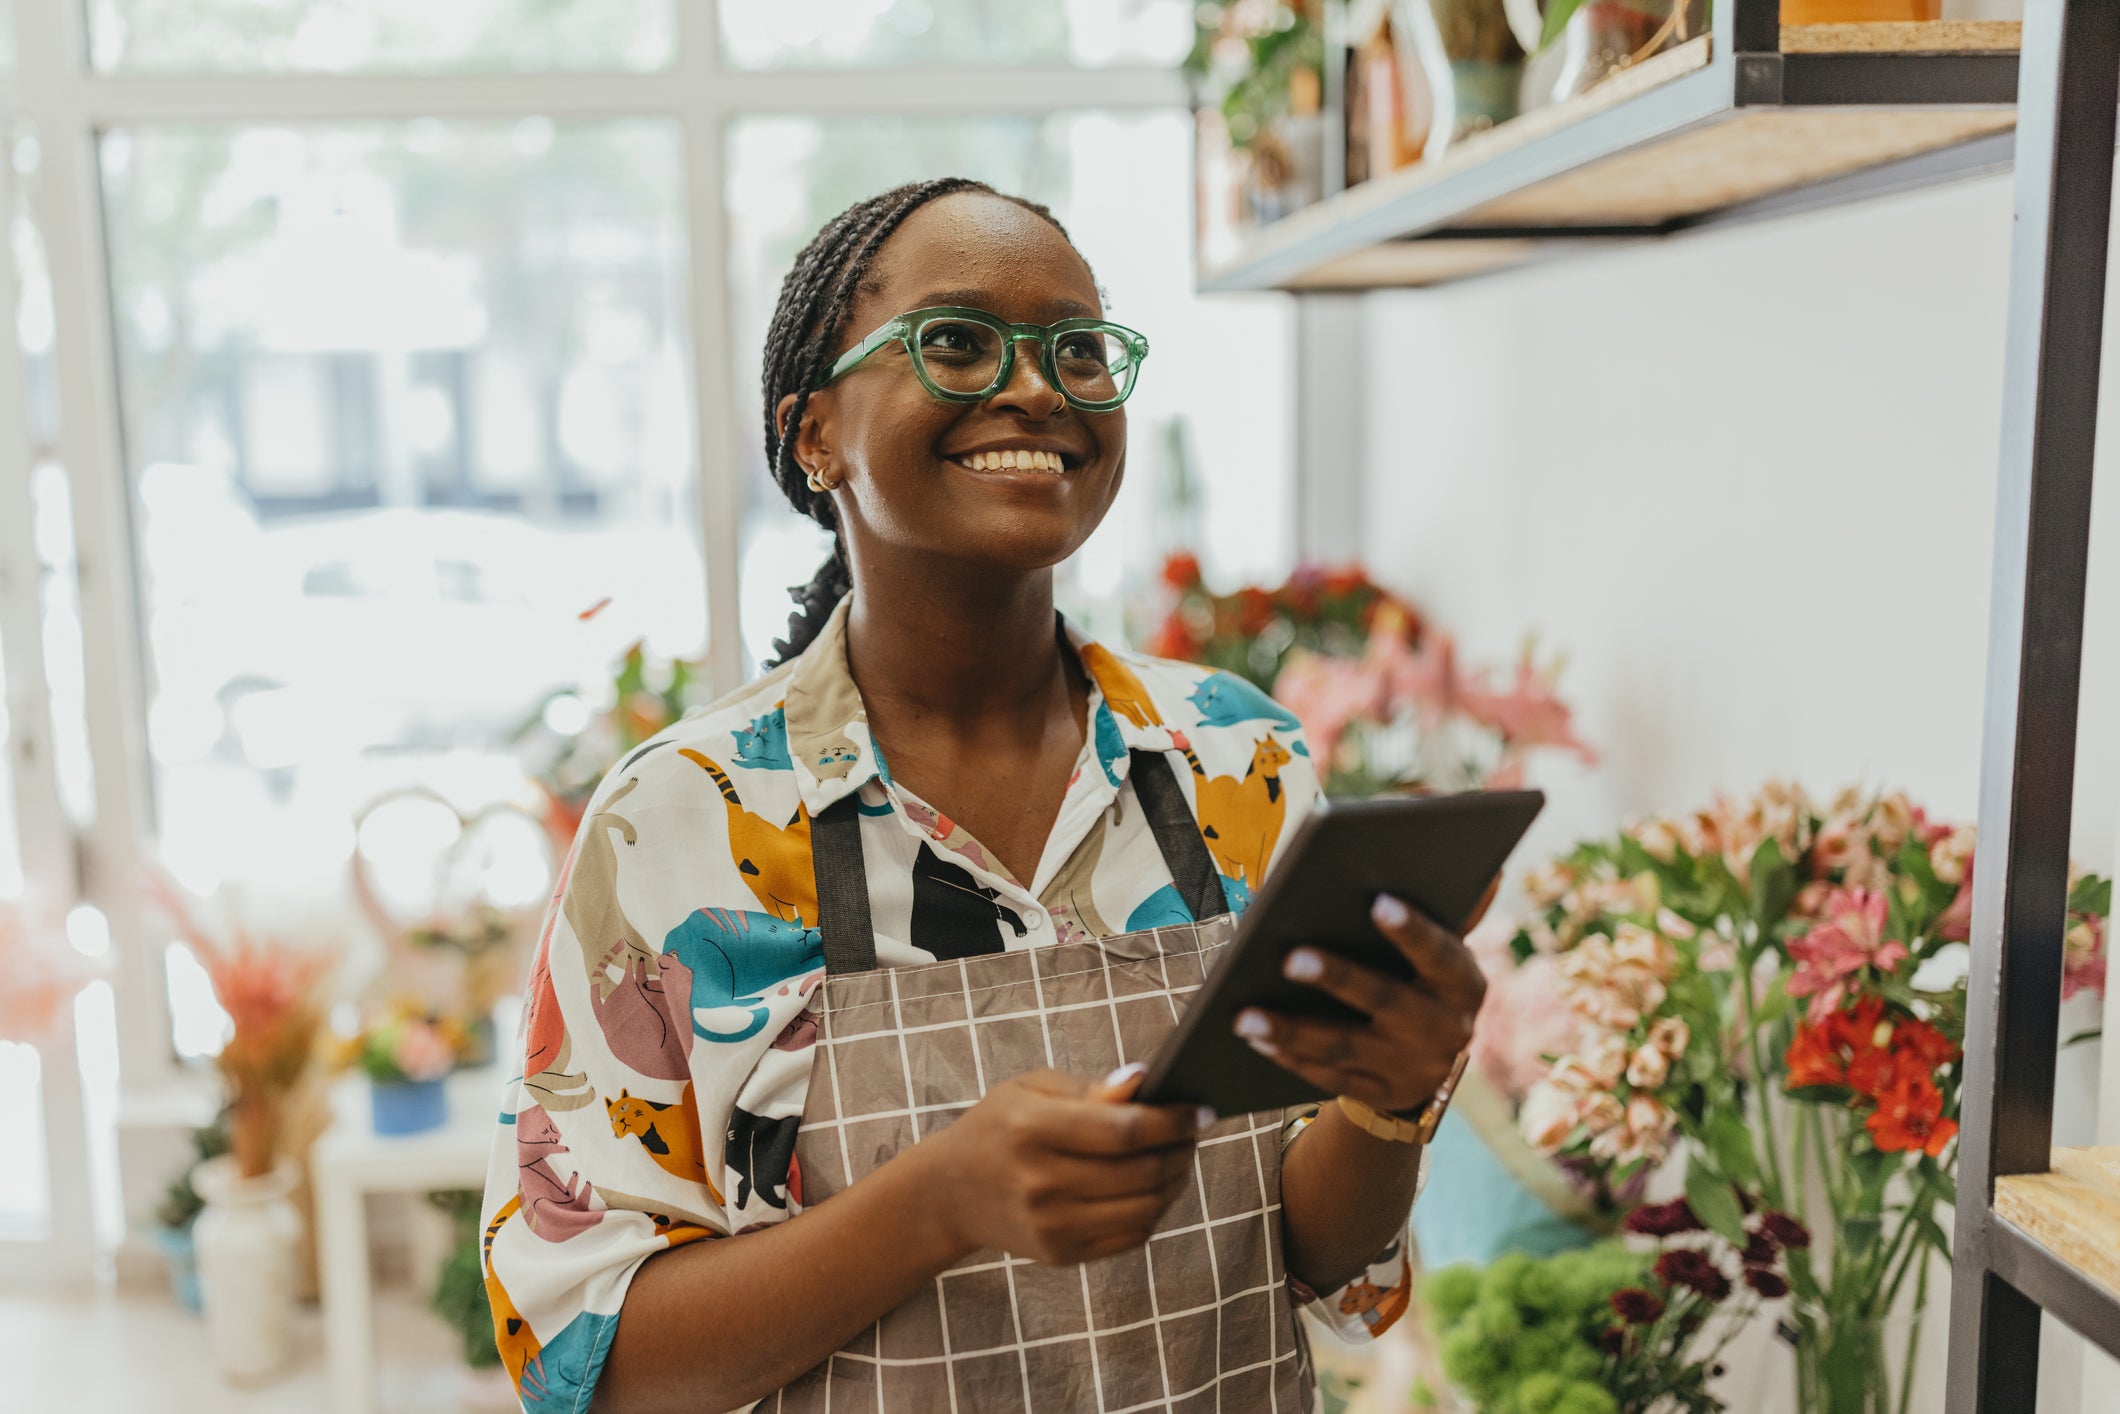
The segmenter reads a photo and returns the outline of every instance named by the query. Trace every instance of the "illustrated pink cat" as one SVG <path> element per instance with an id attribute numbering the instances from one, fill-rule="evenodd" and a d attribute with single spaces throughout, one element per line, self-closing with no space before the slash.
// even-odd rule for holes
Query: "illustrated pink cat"
<path id="1" fill-rule="evenodd" d="M 556 1125 L 543 1108 L 534 1105 L 519 1111 L 516 1117 L 519 1183 L 523 1214 L 534 1235 L 548 1242 L 562 1242 L 599 1223 L 604 1215 L 604 1208 L 591 1206 L 593 1187 L 574 1173 L 563 1180 L 549 1162 L 550 1156 L 568 1151 Z"/>

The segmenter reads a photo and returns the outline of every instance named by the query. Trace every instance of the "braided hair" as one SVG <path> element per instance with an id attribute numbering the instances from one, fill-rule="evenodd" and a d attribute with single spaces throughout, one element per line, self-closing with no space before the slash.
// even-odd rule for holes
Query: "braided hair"
<path id="1" fill-rule="evenodd" d="M 794 456 L 794 443 L 812 390 L 834 361 L 851 305 L 880 247 L 913 211 L 942 196 L 969 191 L 1000 197 L 1038 215 L 1067 238 L 1066 230 L 1046 206 L 1000 192 L 977 180 L 951 177 L 904 184 L 853 205 L 828 222 L 799 254 L 782 285 L 765 343 L 762 372 L 765 450 L 770 474 L 794 508 L 834 532 L 834 549 L 809 583 L 789 589 L 799 608 L 790 615 L 787 639 L 775 641 L 774 667 L 803 652 L 834 608 L 853 589 L 845 547 L 829 494 L 811 490 Z M 775 410 L 789 393 L 796 398 L 783 422 Z"/>

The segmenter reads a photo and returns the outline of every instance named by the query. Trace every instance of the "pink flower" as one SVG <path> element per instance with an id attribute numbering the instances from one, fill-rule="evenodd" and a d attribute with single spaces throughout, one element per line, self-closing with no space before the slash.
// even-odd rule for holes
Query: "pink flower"
<path id="1" fill-rule="evenodd" d="M 1464 940 L 1485 973 L 1488 989 L 1477 1019 L 1472 1047 L 1473 1063 L 1506 1095 L 1519 1099 L 1552 1068 L 1549 1057 L 1571 1053 L 1583 1039 L 1583 1020 L 1565 1004 L 1562 981 L 1551 956 L 1536 954 L 1519 965 L 1508 947 L 1511 931 L 1505 923 L 1490 918 Z"/>
<path id="2" fill-rule="evenodd" d="M 397 1067 L 409 1080 L 420 1081 L 442 1078 L 454 1068 L 456 1058 L 452 1050 L 437 1028 L 422 1022 L 412 1021 L 404 1025 L 398 1035 L 392 1057 Z"/>
<path id="3" fill-rule="evenodd" d="M 1975 841 L 1975 829 L 1970 826 L 1960 826 L 1929 842 L 1929 857 L 1930 868 L 1940 883 L 1956 885 L 1963 883 L 1969 873 Z"/>
<path id="4" fill-rule="evenodd" d="M 1808 1020 L 1818 1026 L 1839 1009 L 1847 991 L 1847 979 L 1869 966 L 1887 973 L 1908 955 L 1904 944 L 1883 937 L 1888 905 L 1882 894 L 1860 888 L 1839 890 L 1827 903 L 1824 918 L 1805 935 L 1789 942 L 1788 952 L 1798 965 L 1786 988 L 1791 997 L 1812 997 Z"/>
<path id="5" fill-rule="evenodd" d="M 2064 939 L 2064 969 L 2062 994 L 2064 1001 L 2086 988 L 2102 999 L 2106 989 L 2106 956 L 2103 917 L 2088 917 L 2075 919 L 2066 931 Z"/>
<path id="6" fill-rule="evenodd" d="M 1972 911 L 1972 863 L 1968 858 L 1965 874 L 1951 903 L 1937 919 L 1934 926 L 1938 938 L 1946 941 L 1963 942 L 1969 940 Z"/>
<path id="7" fill-rule="evenodd" d="M 1291 651 L 1273 685 L 1273 696 L 1302 720 L 1316 760 L 1331 762 L 1341 736 L 1353 721 L 1379 719 L 1384 709 L 1385 682 L 1382 676 L 1363 660 L 1330 656 L 1299 649 Z"/>
<path id="8" fill-rule="evenodd" d="M 1539 671 L 1528 651 L 1518 663 L 1513 684 L 1505 690 L 1492 690 L 1483 675 L 1462 685 L 1459 705 L 1467 716 L 1497 731 L 1513 747 L 1550 746 L 1571 751 L 1586 764 L 1596 764 L 1596 753 L 1574 734 L 1570 709 L 1555 694 L 1552 674 Z"/>

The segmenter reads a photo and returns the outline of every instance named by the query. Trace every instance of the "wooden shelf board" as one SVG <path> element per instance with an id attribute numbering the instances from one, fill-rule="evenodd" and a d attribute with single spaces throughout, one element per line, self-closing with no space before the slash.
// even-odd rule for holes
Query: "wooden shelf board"
<path id="1" fill-rule="evenodd" d="M 2056 1148 L 2052 1155 L 2052 1169 L 2049 1173 L 2007 1176 L 1997 1179 L 1994 1211 L 2120 1300 L 2120 1147 L 2072 1149 Z"/>
<path id="2" fill-rule="evenodd" d="M 2021 22 L 1946 20 L 1930 22 L 1868 23 L 1785 25 L 1780 28 L 1780 51 L 1785 54 L 1880 53 L 1974 53 L 2017 52 L 2021 43 Z"/>
<path id="3" fill-rule="evenodd" d="M 2011 110 L 1939 108 L 1890 109 L 1739 108 L 1723 120 L 1614 155 L 1481 206 L 1452 227 L 1654 226 L 1719 210 L 2011 128 L 2015 117 Z"/>
<path id="4" fill-rule="evenodd" d="M 1314 291 L 1426 286 L 1454 281 L 1522 264 L 1539 254 L 1543 243 L 1526 239 L 1481 238 L 1466 240 L 1434 239 L 1386 242 L 1330 259 L 1288 282 L 1288 288 Z"/>

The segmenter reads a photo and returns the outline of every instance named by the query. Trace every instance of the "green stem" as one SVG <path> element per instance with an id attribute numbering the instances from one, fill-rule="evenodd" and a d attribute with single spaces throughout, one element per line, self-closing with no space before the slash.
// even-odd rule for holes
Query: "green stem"
<path id="1" fill-rule="evenodd" d="M 1917 1355 L 1921 1334 L 1921 1318 L 1926 1302 L 1930 1262 L 1922 1259 L 1917 1277 L 1898 1405 L 1898 1414 L 1908 1414 L 1910 1396 L 1917 1364 Z M 1915 1251 L 1925 1252 L 1924 1244 L 1916 1244 Z"/>

